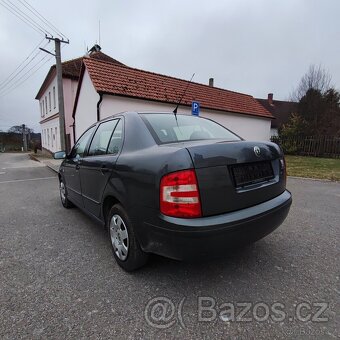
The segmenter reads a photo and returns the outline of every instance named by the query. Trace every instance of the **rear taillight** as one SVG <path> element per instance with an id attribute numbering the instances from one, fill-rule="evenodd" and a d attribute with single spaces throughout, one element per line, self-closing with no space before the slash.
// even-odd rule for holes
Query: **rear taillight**
<path id="1" fill-rule="evenodd" d="M 162 214 L 175 217 L 190 218 L 202 217 L 200 199 L 195 171 L 191 169 L 192 170 L 185 170 L 172 173 L 166 175 L 161 179 L 160 186 L 160 210 Z"/>

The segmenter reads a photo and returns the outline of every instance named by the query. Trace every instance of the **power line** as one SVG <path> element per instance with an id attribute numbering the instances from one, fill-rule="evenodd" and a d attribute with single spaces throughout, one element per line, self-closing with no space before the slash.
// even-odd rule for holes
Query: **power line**
<path id="1" fill-rule="evenodd" d="M 50 30 L 51 30 L 61 37 L 68 40 L 68 38 L 54 25 L 48 20 L 30 4 L 25 0 L 17 0 L 19 4 L 24 7 L 19 7 L 10 0 L 0 0 L 0 4 L 9 11 L 22 21 L 28 25 L 37 32 L 52 36 Z M 31 14 L 33 14 L 33 18 Z"/>
<path id="2" fill-rule="evenodd" d="M 3 97 L 7 95 L 12 92 L 20 86 L 31 77 L 38 71 L 48 62 L 54 57 L 52 56 L 51 56 L 42 64 L 30 74 L 28 74 L 29 72 L 39 65 L 42 61 L 48 57 L 48 55 L 45 55 L 42 59 L 31 68 L 13 84 L 8 88 L 0 94 L 0 97 Z M 20 82 L 19 81 L 26 75 L 28 76 L 25 78 Z"/>
<path id="3" fill-rule="evenodd" d="M 42 58 L 25 73 L 14 83 L 9 87 L 3 90 L 0 94 L 1 97 L 6 95 L 10 93 L 18 87 L 34 74 L 47 62 L 52 58 L 52 57 L 47 60 L 42 64 L 40 63 L 45 60 L 48 56 L 47 57 L 46 55 Z M 40 64 L 42 65 L 35 70 L 34 69 Z M 30 74 L 29 74 L 33 69 L 34 71 L 34 72 Z M 25 76 L 28 75 L 25 79 L 23 79 Z"/>
<path id="4" fill-rule="evenodd" d="M 1 3 L 3 7 L 4 7 L 11 12 L 21 20 L 27 24 L 32 28 L 38 32 L 39 34 L 42 33 L 44 34 L 49 33 L 47 30 L 45 30 L 38 24 L 23 12 L 16 6 L 11 3 L 10 1 L 6 2 L 6 0 L 1 0 Z"/>
<path id="5" fill-rule="evenodd" d="M 14 81 L 33 61 L 33 60 L 37 58 L 41 51 L 37 49 L 37 53 L 32 57 L 31 57 L 29 61 L 25 63 L 29 58 L 26 58 L 23 63 L 20 64 L 16 69 L 10 76 L 6 78 L 6 80 L 1 83 L 0 86 L 0 92 L 7 86 Z M 46 47 L 48 43 L 48 42 L 43 46 L 44 47 Z M 36 51 L 36 49 L 32 51 Z"/>
<path id="6" fill-rule="evenodd" d="M 42 21 L 55 32 L 61 37 L 64 37 L 65 39 L 69 39 L 61 32 L 49 21 L 40 13 L 31 5 L 25 0 L 17 0 L 22 4 L 32 13 L 38 18 Z"/>
<path id="7" fill-rule="evenodd" d="M 46 33 L 49 34 L 51 33 L 43 27 L 26 13 L 17 6 L 10 0 L 2 0 L 9 6 L 18 13 L 25 17 L 25 18 L 39 29 L 43 31 L 46 35 Z"/>
<path id="8" fill-rule="evenodd" d="M 25 68 L 33 62 L 33 60 L 37 58 L 40 53 L 38 50 L 37 52 L 29 62 L 16 73 L 6 82 L 5 82 L 1 85 L 0 86 L 0 92 L 2 91 L 16 79 L 22 72 Z"/>
<path id="9" fill-rule="evenodd" d="M 14 11 L 5 3 L 0 0 L 1 1 L 0 4 L 1 5 L 17 17 L 32 28 L 33 29 L 40 34 L 41 33 L 45 34 L 45 32 L 39 29 L 38 29 L 34 26 L 28 21 L 26 19 L 19 15 Z"/>
<path id="10" fill-rule="evenodd" d="M 0 89 L 1 87 L 15 72 L 25 63 L 36 50 L 45 39 L 44 37 L 34 48 L 26 58 L 19 64 L 9 76 L 0 83 Z"/>
<path id="11" fill-rule="evenodd" d="M 3 90 L 2 94 L 1 92 L 0 94 L 0 98 L 5 96 L 9 94 L 19 87 L 26 81 L 42 68 L 45 64 L 51 60 L 54 56 L 45 55 L 42 59 L 27 71 L 27 72 L 8 88 Z M 46 57 L 50 57 L 48 59 L 35 70 L 25 78 L 19 83 L 20 80 L 33 69 L 41 63 Z M 60 48 L 62 49 L 66 46 L 64 45 Z"/>

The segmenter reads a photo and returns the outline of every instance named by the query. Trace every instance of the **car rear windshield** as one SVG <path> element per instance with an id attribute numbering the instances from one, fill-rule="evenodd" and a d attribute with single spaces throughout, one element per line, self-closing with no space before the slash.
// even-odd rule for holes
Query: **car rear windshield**
<path id="1" fill-rule="evenodd" d="M 241 140 L 238 136 L 222 126 L 208 119 L 205 119 L 200 117 L 184 115 L 177 115 L 177 120 L 174 114 L 149 113 L 145 114 L 140 114 L 158 144 L 198 140 L 223 139 L 223 140 L 232 141 Z"/>

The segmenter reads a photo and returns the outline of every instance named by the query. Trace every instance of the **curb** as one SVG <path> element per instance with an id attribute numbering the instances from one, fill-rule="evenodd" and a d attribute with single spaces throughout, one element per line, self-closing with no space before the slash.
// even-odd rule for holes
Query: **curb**
<path id="1" fill-rule="evenodd" d="M 58 170 L 54 168 L 55 167 L 48 162 L 44 163 L 46 162 L 43 162 L 36 157 L 32 154 L 29 154 L 30 159 L 31 159 L 38 162 L 45 164 L 45 166 L 46 166 L 50 169 L 56 173 L 58 173 Z"/>
<path id="2" fill-rule="evenodd" d="M 40 160 L 32 154 L 31 153 L 27 154 L 29 155 L 30 159 L 35 161 L 40 162 Z"/>
<path id="3" fill-rule="evenodd" d="M 53 167 L 53 166 L 46 163 L 44 163 L 45 165 L 53 171 L 58 174 L 59 171 Z"/>

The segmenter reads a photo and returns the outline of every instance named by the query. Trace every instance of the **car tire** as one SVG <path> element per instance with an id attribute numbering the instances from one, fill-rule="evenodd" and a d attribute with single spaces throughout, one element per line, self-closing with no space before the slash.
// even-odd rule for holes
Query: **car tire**
<path id="1" fill-rule="evenodd" d="M 70 202 L 68 198 L 66 186 L 62 178 L 60 178 L 59 182 L 59 186 L 60 196 L 61 202 L 64 208 L 68 209 L 73 207 L 74 205 Z"/>
<path id="2" fill-rule="evenodd" d="M 145 265 L 148 259 L 148 254 L 142 251 L 136 236 L 134 228 L 135 226 L 124 209 L 120 204 L 115 204 L 110 210 L 108 214 L 107 223 L 108 234 L 113 254 L 118 264 L 126 271 L 133 271 Z"/>

